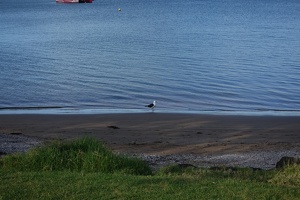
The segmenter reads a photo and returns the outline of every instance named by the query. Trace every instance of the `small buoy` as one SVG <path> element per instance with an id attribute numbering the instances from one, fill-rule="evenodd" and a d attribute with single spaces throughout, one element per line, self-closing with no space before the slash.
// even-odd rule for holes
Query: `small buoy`
<path id="1" fill-rule="evenodd" d="M 121 8 L 118 8 L 118 11 L 121 11 Z"/>

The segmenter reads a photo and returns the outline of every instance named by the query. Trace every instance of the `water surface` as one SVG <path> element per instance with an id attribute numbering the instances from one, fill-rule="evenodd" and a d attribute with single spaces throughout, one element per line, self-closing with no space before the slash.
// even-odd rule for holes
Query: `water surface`
<path id="1" fill-rule="evenodd" d="M 221 111 L 245 112 L 276 111 L 300 111 L 300 0 L 264 0 L 242 1 L 230 0 L 174 0 L 170 1 L 158 0 L 130 0 L 126 1 L 114 0 L 97 0 L 90 4 L 58 4 L 53 0 L 41 0 L 37 1 L 27 0 L 1 0 L 0 5 L 1 20 L 0 41 L 0 108 L 59 108 L 71 110 L 145 111 L 144 105 L 150 103 L 155 99 L 158 103 L 157 110 L 164 111 L 192 112 Z"/>

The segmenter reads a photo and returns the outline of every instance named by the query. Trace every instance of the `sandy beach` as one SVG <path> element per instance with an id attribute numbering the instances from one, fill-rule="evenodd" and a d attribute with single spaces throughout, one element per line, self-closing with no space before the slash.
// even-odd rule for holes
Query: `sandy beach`
<path id="1" fill-rule="evenodd" d="M 231 165 L 242 165 L 241 161 L 245 166 L 262 167 L 262 160 L 266 163 L 264 168 L 270 168 L 283 156 L 289 156 L 300 157 L 300 116 L 247 116 L 180 114 L 146 113 L 139 114 L 120 114 L 70 115 L 30 115 L 26 114 L 10 115 L 0 115 L 0 135 L 19 135 L 29 137 L 43 141 L 58 139 L 73 139 L 85 136 L 92 136 L 102 141 L 113 150 L 117 152 L 138 156 L 142 155 L 153 162 L 159 162 L 162 158 L 166 163 L 166 159 L 171 162 L 183 162 L 198 165 L 218 164 Z M 6 144 L 2 140 L 1 147 Z"/>

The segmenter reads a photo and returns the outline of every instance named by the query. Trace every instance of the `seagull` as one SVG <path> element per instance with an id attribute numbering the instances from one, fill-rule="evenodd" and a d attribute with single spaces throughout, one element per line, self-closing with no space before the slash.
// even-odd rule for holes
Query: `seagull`
<path id="1" fill-rule="evenodd" d="M 155 105 L 156 107 L 156 101 L 154 99 L 153 103 L 150 104 L 145 106 L 146 107 L 153 109 L 151 110 L 154 111 L 154 109 Z"/>

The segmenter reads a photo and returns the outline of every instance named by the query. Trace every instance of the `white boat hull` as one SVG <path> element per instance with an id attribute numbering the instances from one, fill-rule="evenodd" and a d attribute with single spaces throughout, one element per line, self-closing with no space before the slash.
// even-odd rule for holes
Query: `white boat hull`
<path id="1" fill-rule="evenodd" d="M 79 0 L 56 0 L 57 3 L 79 3 Z"/>

